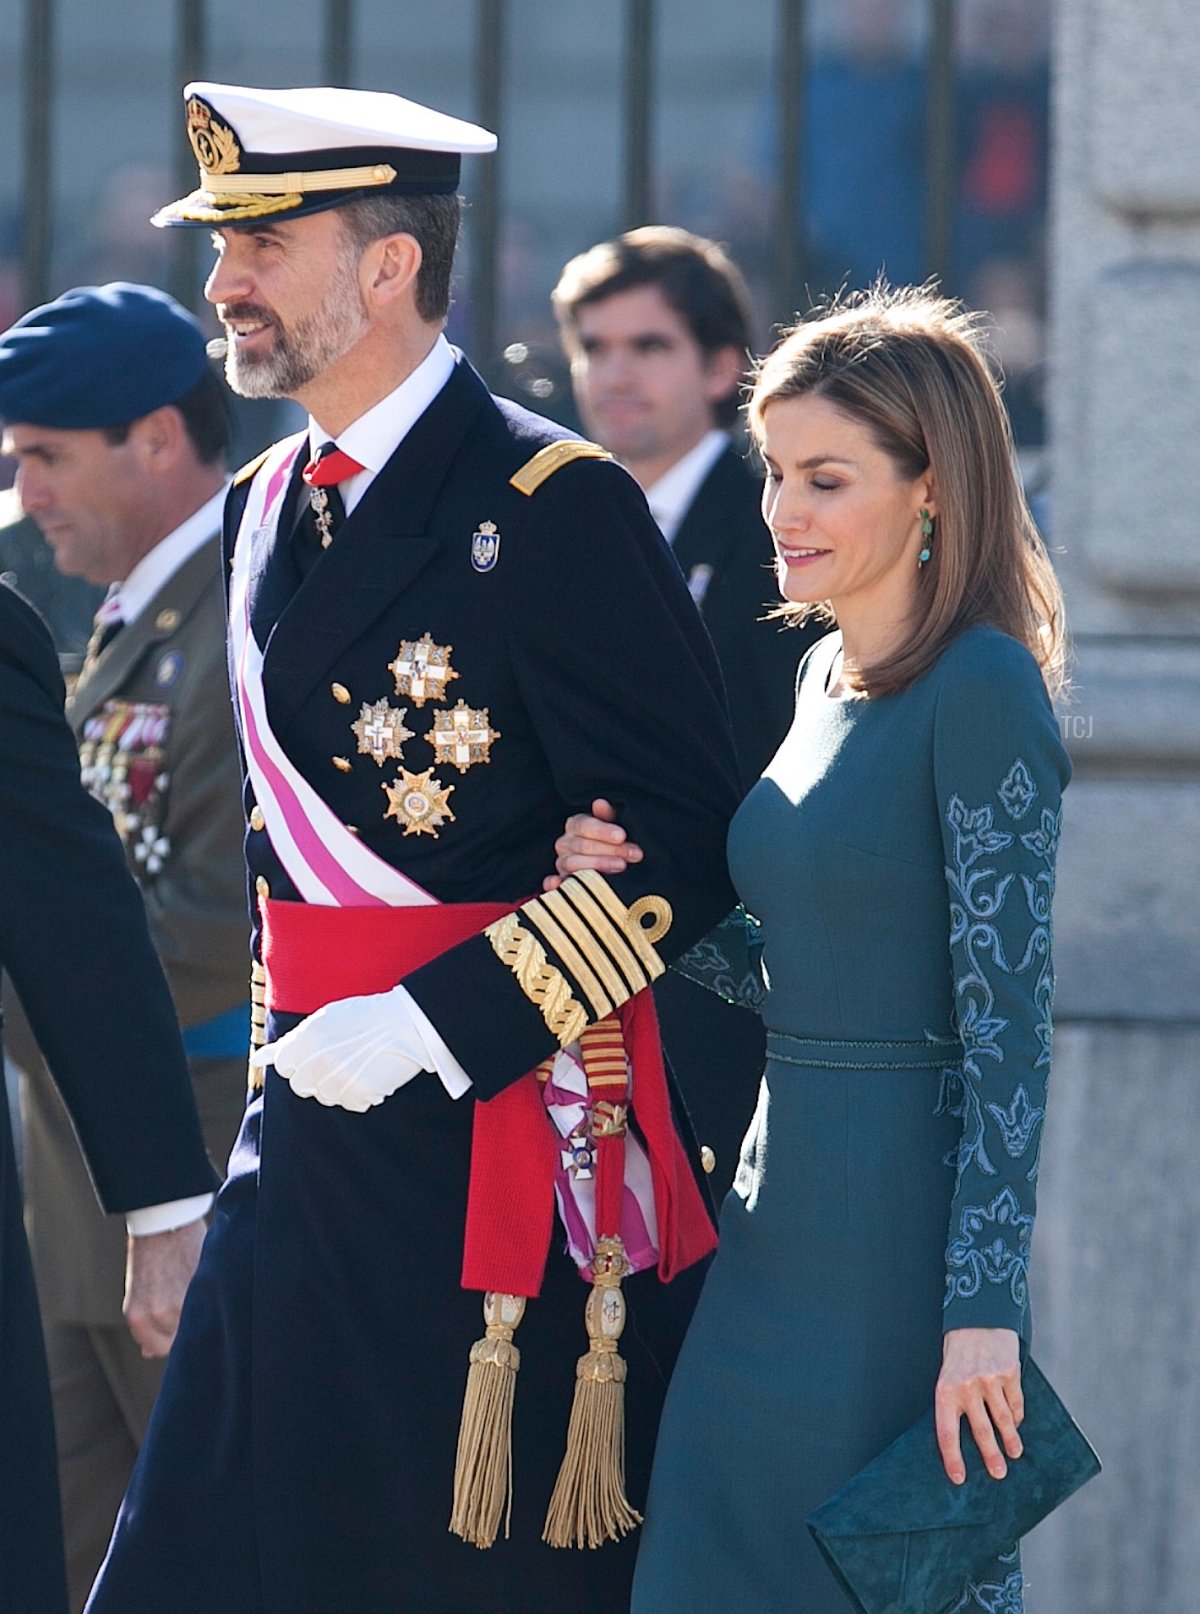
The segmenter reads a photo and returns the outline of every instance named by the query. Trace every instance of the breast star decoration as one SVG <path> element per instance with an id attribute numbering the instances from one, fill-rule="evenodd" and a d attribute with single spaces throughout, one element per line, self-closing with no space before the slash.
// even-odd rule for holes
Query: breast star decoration
<path id="1" fill-rule="evenodd" d="M 455 822 L 455 816 L 449 807 L 448 799 L 455 786 L 445 786 L 433 776 L 433 768 L 417 775 L 401 768 L 395 781 L 382 783 L 389 804 L 383 818 L 394 819 L 404 826 L 404 835 L 425 834 L 435 836 L 446 821 Z"/>
<path id="2" fill-rule="evenodd" d="M 450 662 L 453 646 L 435 644 L 427 631 L 418 641 L 401 641 L 395 659 L 387 666 L 395 678 L 395 694 L 409 697 L 419 710 L 427 700 L 444 698 L 447 683 L 459 677 Z"/>
<path id="3" fill-rule="evenodd" d="M 455 766 L 461 774 L 477 763 L 490 763 L 490 747 L 502 735 L 490 727 L 489 709 L 471 709 L 463 699 L 454 708 L 434 711 L 432 728 L 425 738 L 435 747 L 435 763 Z"/>
<path id="4" fill-rule="evenodd" d="M 357 739 L 359 754 L 372 757 L 381 768 L 387 759 L 401 759 L 404 742 L 414 737 L 414 732 L 403 724 L 408 709 L 392 707 L 385 698 L 372 703 L 362 703 L 359 718 L 350 726 Z"/>

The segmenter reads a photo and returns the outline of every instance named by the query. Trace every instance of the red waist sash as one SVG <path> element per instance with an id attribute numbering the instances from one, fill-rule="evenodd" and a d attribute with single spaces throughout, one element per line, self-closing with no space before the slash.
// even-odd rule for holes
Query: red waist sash
<path id="1" fill-rule="evenodd" d="M 511 911 L 512 904 L 441 904 L 425 906 L 352 908 L 265 899 L 260 903 L 267 1007 L 279 1013 L 304 1015 L 341 998 L 387 991 L 408 974 Z M 462 1279 L 463 1287 L 533 1297 L 539 1293 L 553 1229 L 554 1175 L 561 1144 L 544 1105 L 536 1073 L 529 1072 L 489 1100 L 475 1104 Z M 645 990 L 617 1010 L 634 1079 L 630 1102 L 650 1159 L 659 1232 L 659 1276 L 665 1282 L 715 1249 L 717 1237 L 674 1126 L 652 995 Z"/>

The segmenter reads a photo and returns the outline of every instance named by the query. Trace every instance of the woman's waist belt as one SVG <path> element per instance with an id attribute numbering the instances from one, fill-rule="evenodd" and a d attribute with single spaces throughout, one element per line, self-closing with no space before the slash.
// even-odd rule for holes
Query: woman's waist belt
<path id="1" fill-rule="evenodd" d="M 958 1064 L 963 1056 L 962 1041 L 955 1035 L 938 1036 L 928 1034 L 918 1039 L 833 1039 L 793 1035 L 786 1032 L 767 1030 L 767 1058 L 787 1064 L 829 1069 L 866 1070 L 889 1068 L 900 1069 L 937 1069 Z"/>

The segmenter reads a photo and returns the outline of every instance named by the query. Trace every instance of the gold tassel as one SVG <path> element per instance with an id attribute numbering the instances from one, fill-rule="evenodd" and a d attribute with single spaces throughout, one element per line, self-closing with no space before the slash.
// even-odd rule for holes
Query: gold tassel
<path id="1" fill-rule="evenodd" d="M 579 1359 L 566 1450 L 549 1507 L 542 1539 L 553 1547 L 599 1547 L 607 1540 L 616 1541 L 642 1522 L 642 1517 L 630 1504 L 625 1493 L 624 1396 L 627 1365 L 618 1352 L 618 1342 L 626 1321 L 626 1305 L 619 1286 L 628 1264 L 620 1238 L 600 1237 L 593 1265 L 593 1286 L 585 1306 L 585 1322 L 590 1340 L 590 1350 Z"/>
<path id="2" fill-rule="evenodd" d="M 522 1296 L 489 1292 L 484 1297 L 485 1336 L 472 1346 L 457 1449 L 452 1517 L 448 1528 L 465 1541 L 482 1549 L 494 1544 L 503 1514 L 505 1538 L 509 1535 L 512 1501 L 512 1420 L 516 1377 L 520 1364 L 520 1352 L 512 1337 L 524 1314 L 526 1302 Z"/>

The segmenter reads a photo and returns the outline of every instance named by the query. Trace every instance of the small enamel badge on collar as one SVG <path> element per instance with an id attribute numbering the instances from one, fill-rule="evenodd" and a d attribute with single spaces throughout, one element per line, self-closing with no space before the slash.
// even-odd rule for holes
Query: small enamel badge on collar
<path id="1" fill-rule="evenodd" d="M 473 534 L 471 545 L 471 565 L 477 572 L 486 573 L 494 569 L 497 563 L 500 549 L 500 536 L 494 521 L 482 521 Z"/>

